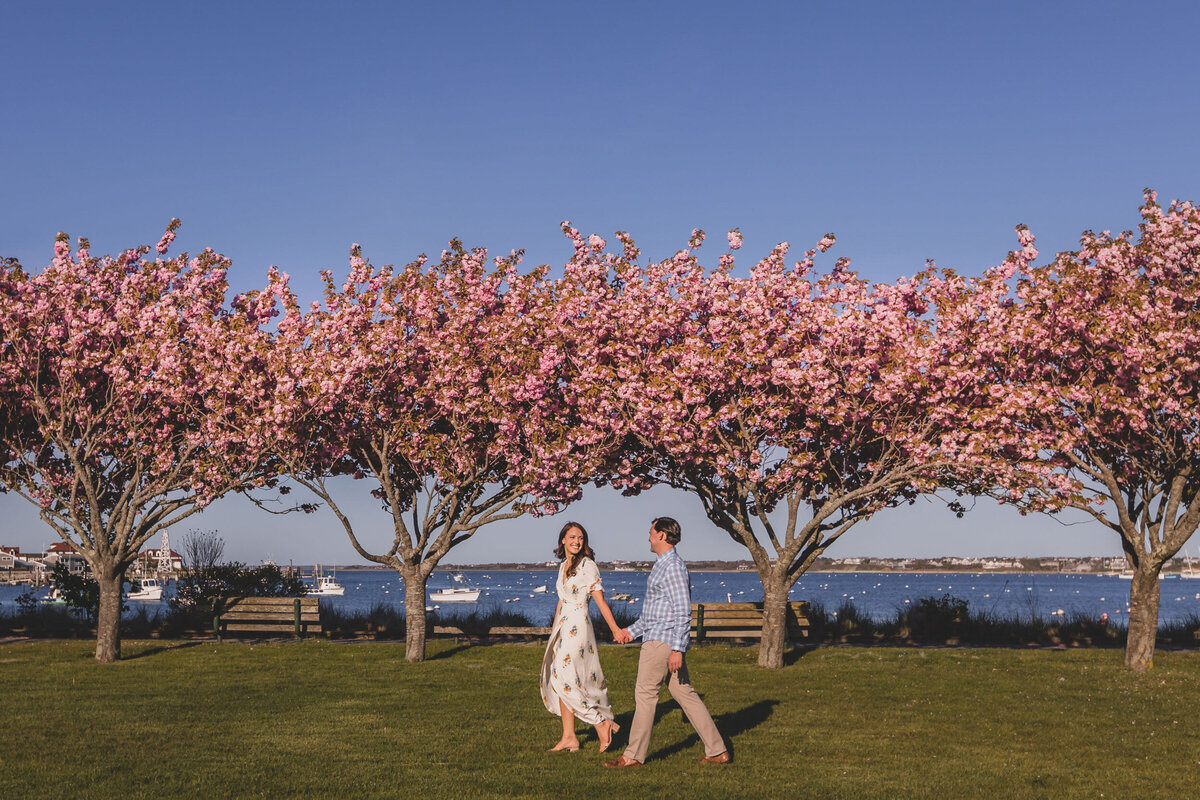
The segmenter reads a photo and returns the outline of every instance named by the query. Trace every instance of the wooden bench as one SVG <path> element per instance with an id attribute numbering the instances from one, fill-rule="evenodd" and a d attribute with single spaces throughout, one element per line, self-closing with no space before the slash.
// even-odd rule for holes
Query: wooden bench
<path id="1" fill-rule="evenodd" d="M 760 639 L 762 634 L 763 602 L 733 603 L 717 603 L 692 603 L 691 618 L 691 629 L 694 640 L 698 643 L 715 639 Z M 809 623 L 807 616 L 809 605 L 806 601 L 789 601 L 787 613 L 787 641 L 797 641 L 808 638 Z"/>
<path id="2" fill-rule="evenodd" d="M 285 635 L 290 633 L 298 639 L 307 633 L 321 633 L 317 597 L 244 597 L 230 599 L 224 611 L 214 617 L 214 631 L 219 642 L 225 634 L 246 633 Z"/>

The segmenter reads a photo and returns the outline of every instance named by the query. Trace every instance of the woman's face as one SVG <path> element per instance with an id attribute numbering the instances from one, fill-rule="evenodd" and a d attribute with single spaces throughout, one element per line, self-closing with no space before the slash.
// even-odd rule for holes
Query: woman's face
<path id="1" fill-rule="evenodd" d="M 563 536 L 563 543 L 565 551 L 568 555 L 575 555 L 579 553 L 583 547 L 584 539 L 582 531 L 577 528 L 572 528 Z"/>

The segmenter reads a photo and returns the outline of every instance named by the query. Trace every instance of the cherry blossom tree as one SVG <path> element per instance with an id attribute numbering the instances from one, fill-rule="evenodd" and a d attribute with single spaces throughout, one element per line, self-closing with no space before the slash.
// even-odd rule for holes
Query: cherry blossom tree
<path id="1" fill-rule="evenodd" d="M 149 246 L 130 249 L 114 257 L 94 257 L 85 238 L 73 253 L 65 233 L 57 237 L 53 262 L 33 276 L 10 260 L 0 277 L 0 391 L 7 412 L 0 426 L 0 486 L 34 503 L 51 529 L 86 558 L 101 588 L 96 659 L 107 663 L 120 658 L 119 619 L 122 577 L 144 543 L 225 493 L 263 482 L 257 443 L 240 436 L 231 422 L 258 403 L 261 366 L 254 355 L 263 324 L 270 318 L 276 289 L 240 302 L 235 310 L 225 307 L 227 259 L 211 250 L 165 258 L 179 222 L 174 219 L 156 247 L 156 258 L 148 258 Z"/>
<path id="2" fill-rule="evenodd" d="M 349 277 L 339 288 L 327 271 L 325 301 L 302 314 L 296 306 L 280 324 L 275 346 L 282 401 L 291 403 L 278 452 L 286 473 L 322 500 L 340 521 L 353 547 L 363 558 L 395 569 L 405 582 L 407 660 L 423 661 L 426 636 L 426 587 L 429 576 L 446 554 L 491 522 L 555 510 L 557 503 L 576 497 L 597 468 L 602 439 L 572 420 L 562 345 L 567 328 L 544 268 L 518 275 L 519 252 L 489 264 L 484 250 L 467 251 L 455 240 L 436 265 L 421 258 L 399 270 L 373 267 L 354 246 Z M 348 475 L 375 483 L 373 494 L 392 523 L 393 537 L 387 549 L 368 548 L 337 497 L 330 479 Z"/>
<path id="3" fill-rule="evenodd" d="M 1162 208 L 1148 189 L 1138 231 L 1119 234 L 1084 232 L 1078 251 L 1061 253 L 1048 265 L 1022 269 L 1013 303 L 991 340 L 1003 346 L 976 356 L 992 372 L 995 401 L 985 421 L 994 431 L 993 467 L 984 478 L 1003 487 L 998 496 L 1025 509 L 1053 512 L 1069 506 L 1084 511 L 1118 535 L 1133 574 L 1125 665 L 1138 671 L 1152 667 L 1159 612 L 1159 576 L 1164 563 L 1178 552 L 1200 525 L 1200 310 L 1200 209 L 1184 201 Z M 1022 239 L 1031 247 L 1033 237 L 1021 230 Z"/>
<path id="4" fill-rule="evenodd" d="M 940 474 L 973 440 L 938 402 L 960 376 L 947 366 L 953 348 L 927 316 L 930 273 L 893 284 L 871 284 L 850 271 L 844 259 L 826 276 L 814 272 L 814 257 L 835 243 L 829 235 L 792 267 L 786 266 L 787 243 L 780 244 L 744 278 L 734 277 L 734 254 L 726 252 L 711 272 L 700 265 L 694 253 L 705 237 L 696 230 L 688 248 L 662 262 L 641 266 L 634 243 L 622 233 L 623 255 L 568 265 L 566 280 L 591 285 L 593 312 L 576 321 L 577 350 L 594 365 L 583 376 L 624 447 L 611 464 L 612 483 L 634 493 L 657 483 L 684 489 L 698 496 L 709 519 L 750 552 L 764 586 L 764 623 L 759 665 L 782 667 L 786 630 L 786 606 L 790 587 L 832 543 L 870 515 L 937 487 Z M 731 251 L 742 244 L 739 230 L 729 234 Z M 583 250 L 578 232 L 566 225 L 567 232 Z"/>

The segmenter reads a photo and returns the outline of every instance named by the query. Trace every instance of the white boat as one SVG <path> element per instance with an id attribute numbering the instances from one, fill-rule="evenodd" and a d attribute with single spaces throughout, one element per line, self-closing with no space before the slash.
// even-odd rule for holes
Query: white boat
<path id="1" fill-rule="evenodd" d="M 626 602 L 631 601 L 632 597 L 630 593 L 624 592 L 616 592 L 611 595 L 610 599 L 614 601 L 624 601 Z"/>
<path id="2" fill-rule="evenodd" d="M 156 578 L 144 578 L 133 581 L 133 587 L 127 596 L 127 599 L 136 601 L 157 602 L 162 599 L 163 589 L 163 585 Z"/>
<path id="3" fill-rule="evenodd" d="M 306 585 L 306 596 L 340 596 L 344 595 L 345 591 L 344 587 L 338 583 L 333 575 L 323 575 L 318 572 L 314 577 L 314 584 Z"/>
<path id="4" fill-rule="evenodd" d="M 431 592 L 430 597 L 431 601 L 450 603 L 456 602 L 461 603 L 472 603 L 477 602 L 481 593 L 480 589 L 459 588 L 455 587 Z"/>
<path id="5" fill-rule="evenodd" d="M 534 593 L 546 593 L 548 589 L 547 585 L 541 585 L 536 587 L 532 590 Z"/>
<path id="6" fill-rule="evenodd" d="M 39 602 L 47 604 L 61 604 L 66 602 L 60 590 L 56 587 L 53 587 L 45 597 L 39 599 Z"/>
<path id="7" fill-rule="evenodd" d="M 1117 574 L 1117 577 L 1123 580 L 1131 580 L 1134 578 L 1135 574 L 1133 570 L 1126 570 Z M 1166 575 L 1160 572 L 1158 578 L 1160 581 L 1169 578 L 1174 579 L 1180 577 L 1176 575 Z"/>

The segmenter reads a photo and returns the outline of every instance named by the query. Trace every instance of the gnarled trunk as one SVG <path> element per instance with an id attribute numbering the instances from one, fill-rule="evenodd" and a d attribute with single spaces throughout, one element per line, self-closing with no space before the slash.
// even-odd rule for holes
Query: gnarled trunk
<path id="1" fill-rule="evenodd" d="M 787 638 L 787 626 L 788 582 L 786 577 L 770 572 L 760 575 L 764 590 L 763 613 L 763 624 L 757 665 L 771 669 L 780 669 L 783 665 L 783 659 Z"/>
<path id="2" fill-rule="evenodd" d="M 1160 595 L 1159 574 L 1162 566 L 1146 560 L 1137 566 L 1131 583 L 1129 623 L 1124 665 L 1138 671 L 1149 670 L 1152 666 L 1158 628 Z"/>
<path id="3" fill-rule="evenodd" d="M 400 570 L 405 586 L 406 632 L 406 650 L 405 657 L 408 662 L 420 662 L 424 660 L 427 634 L 427 618 L 425 608 L 427 576 L 420 567 L 406 567 Z"/>
<path id="4" fill-rule="evenodd" d="M 124 571 L 114 567 L 95 570 L 99 591 L 99 606 L 97 618 L 97 633 L 95 659 L 101 663 L 111 663 L 119 660 L 121 653 L 120 626 L 122 584 Z"/>

